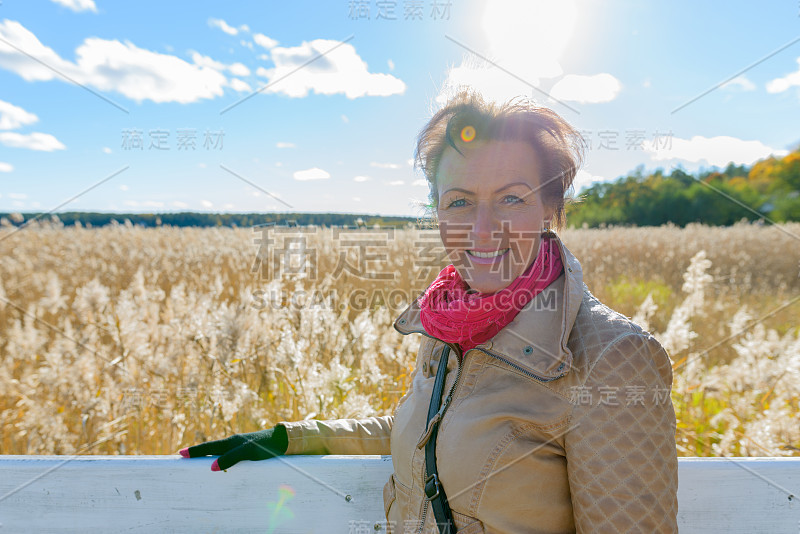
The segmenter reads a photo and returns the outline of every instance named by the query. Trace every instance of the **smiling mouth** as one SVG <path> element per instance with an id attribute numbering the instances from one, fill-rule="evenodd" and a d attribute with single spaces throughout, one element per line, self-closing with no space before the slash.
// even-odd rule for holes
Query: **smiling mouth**
<path id="1" fill-rule="evenodd" d="M 467 254 L 479 258 L 491 258 L 500 256 L 504 254 L 510 250 L 509 248 L 504 248 L 506 249 L 502 249 L 489 252 L 481 252 L 473 250 L 466 250 Z"/>

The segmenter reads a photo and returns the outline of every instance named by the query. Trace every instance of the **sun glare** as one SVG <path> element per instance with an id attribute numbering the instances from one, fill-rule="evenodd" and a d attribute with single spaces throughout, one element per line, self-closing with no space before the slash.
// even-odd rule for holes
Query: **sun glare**
<path id="1" fill-rule="evenodd" d="M 554 77 L 562 73 L 558 63 L 564 48 L 573 34 L 576 16 L 576 8 L 573 0 L 492 0 L 486 2 L 482 25 L 490 47 L 497 60 L 514 64 L 527 64 L 535 67 L 539 77 Z"/>

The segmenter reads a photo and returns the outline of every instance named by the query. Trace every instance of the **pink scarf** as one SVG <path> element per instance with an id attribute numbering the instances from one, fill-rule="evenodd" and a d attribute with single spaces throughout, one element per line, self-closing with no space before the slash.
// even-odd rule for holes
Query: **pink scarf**
<path id="1" fill-rule="evenodd" d="M 540 292 L 561 275 L 563 267 L 555 238 L 543 237 L 537 257 L 524 273 L 518 277 L 507 287 L 493 294 L 483 296 L 476 292 L 468 293 L 469 288 L 452 264 L 444 268 L 419 300 L 422 324 L 427 333 L 448 343 L 457 343 L 465 351 L 492 338 L 503 328 Z"/>

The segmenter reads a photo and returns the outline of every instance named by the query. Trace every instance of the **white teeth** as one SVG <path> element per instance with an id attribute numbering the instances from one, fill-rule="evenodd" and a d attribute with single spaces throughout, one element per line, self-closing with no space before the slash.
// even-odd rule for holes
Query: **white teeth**
<path id="1" fill-rule="evenodd" d="M 470 255 L 481 258 L 490 258 L 494 257 L 499 256 L 507 252 L 510 249 L 507 248 L 499 250 L 490 252 L 481 252 L 470 250 L 467 251 Z"/>

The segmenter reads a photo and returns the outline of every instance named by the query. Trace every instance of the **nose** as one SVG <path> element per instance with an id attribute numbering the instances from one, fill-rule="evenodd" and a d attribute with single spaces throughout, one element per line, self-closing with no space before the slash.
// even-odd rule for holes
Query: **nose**
<path id="1" fill-rule="evenodd" d="M 475 220 L 473 221 L 472 236 L 472 240 L 475 247 L 488 246 L 493 246 L 492 241 L 496 238 L 495 234 L 497 230 L 496 225 L 497 222 L 491 206 L 481 201 L 477 206 Z"/>

